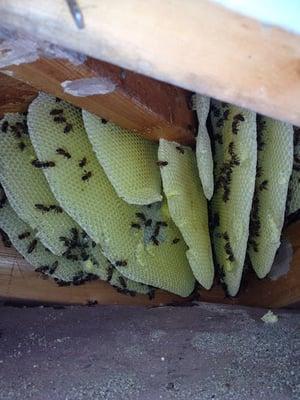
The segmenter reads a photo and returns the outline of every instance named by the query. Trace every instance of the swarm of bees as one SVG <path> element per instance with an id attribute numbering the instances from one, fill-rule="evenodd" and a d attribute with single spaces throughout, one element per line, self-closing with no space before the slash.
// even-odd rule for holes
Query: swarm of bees
<path id="1" fill-rule="evenodd" d="M 269 144 L 273 124 L 284 133 L 287 147 L 294 139 L 294 148 L 299 145 L 300 129 L 295 127 L 294 136 L 290 125 L 272 121 L 249 111 L 223 102 L 211 101 L 209 119 L 213 122 L 207 126 L 211 141 L 214 169 L 214 193 L 211 201 L 204 202 L 205 211 L 210 216 L 207 220 L 208 240 L 214 256 L 216 273 L 230 295 L 236 295 L 239 288 L 245 261 L 250 262 L 260 278 L 264 276 L 270 271 L 270 259 L 274 259 L 277 248 L 272 249 L 263 271 L 256 269 L 256 255 L 263 259 L 265 228 L 262 215 L 276 189 L 274 182 L 282 171 L 278 170 L 270 171 L 267 157 L 273 160 Z M 135 296 L 136 292 L 126 274 L 131 267 L 132 259 L 121 251 L 119 257 L 109 257 L 103 269 L 94 252 L 99 246 L 98 240 L 92 240 L 83 229 L 74 222 L 74 226 L 62 234 L 58 235 L 57 241 L 64 247 L 64 251 L 55 258 L 49 258 L 49 263 L 41 262 L 35 265 L 35 271 L 52 276 L 59 286 L 78 285 L 100 277 L 94 271 L 101 270 L 101 278 L 110 283 L 119 292 L 126 295 Z M 184 229 L 175 221 L 178 226 L 169 236 L 169 227 L 173 224 L 172 215 L 153 213 L 153 204 L 144 204 L 139 208 L 133 208 L 132 217 L 128 225 L 128 235 L 142 238 L 144 247 L 150 246 L 151 251 L 159 251 L 167 244 L 176 247 L 184 246 Z M 64 164 L 75 166 L 82 193 L 97 179 L 97 172 L 91 159 L 91 154 L 84 149 L 79 153 L 66 141 L 55 146 L 50 156 L 30 158 L 31 169 L 46 175 Z M 7 199 L 4 191 L 0 191 L 0 224 L 2 240 L 6 245 L 10 245 L 10 235 L 14 242 L 18 241 L 22 254 L 30 260 L 32 255 L 38 256 L 42 245 L 35 231 L 31 229 L 29 220 L 28 229 L 24 227 L 14 235 L 6 234 L 1 219 L 1 211 L 7 207 Z M 30 150 L 29 135 L 25 114 L 22 120 L 12 124 L 5 117 L 0 124 L 0 135 L 13 136 L 16 150 L 23 155 Z M 300 155 L 289 150 L 288 159 L 284 173 L 286 178 L 281 194 L 280 206 L 274 212 L 283 223 L 285 205 L 286 201 L 290 202 L 295 192 L 295 185 L 288 191 L 288 181 L 292 173 L 300 173 Z M 48 116 L 65 138 L 71 138 L 76 130 L 76 124 L 70 117 L 60 100 L 56 98 Z M 52 218 L 69 218 L 68 213 L 63 204 L 47 201 L 41 198 L 31 205 L 41 219 L 46 215 Z M 72 278 L 67 280 L 60 276 L 61 260 L 76 265 L 92 265 L 94 272 L 88 272 L 83 269 L 75 269 Z M 163 171 L 173 168 L 171 159 L 157 156 L 157 160 L 148 168 L 157 168 L 163 176 Z M 183 161 L 190 156 L 192 150 L 176 143 L 173 150 Z M 247 183 L 247 204 L 242 203 L 240 194 Z M 246 138 L 248 130 L 254 139 L 243 147 L 242 137 Z M 151 284 L 147 292 L 150 299 L 154 297 L 155 288 Z M 240 221 L 232 221 L 235 213 L 246 217 Z M 242 234 L 236 234 L 237 223 L 244 226 Z M 194 286 L 194 278 L 189 270 L 190 288 Z M 110 122 L 101 117 L 100 123 L 107 126 Z M 44 253 L 52 257 L 52 252 L 45 246 Z M 292 181 L 300 184 L 300 174 Z M 274 147 L 279 147 L 274 134 Z M 282 225 L 277 233 L 280 241 Z M 233 210 L 232 217 L 228 216 L 228 210 Z M 10 185 L 3 181 L 5 189 Z M 247 180 L 242 182 L 242 176 Z M 166 192 L 167 202 L 169 198 Z"/>

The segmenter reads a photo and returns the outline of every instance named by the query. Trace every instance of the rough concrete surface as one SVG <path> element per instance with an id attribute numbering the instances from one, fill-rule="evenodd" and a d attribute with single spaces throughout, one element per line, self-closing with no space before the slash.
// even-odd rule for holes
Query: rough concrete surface
<path id="1" fill-rule="evenodd" d="M 18 308 L 4 306 L 0 308 L 0 400 L 7 400 L 51 400 L 61 400 L 183 399 L 259 400 L 264 399 L 280 400 L 300 398 L 299 364 L 300 352 L 300 314 L 296 311 L 275 311 L 279 318 L 275 324 L 266 324 L 260 319 L 266 311 L 228 306 L 200 303 L 192 307 L 172 307 L 144 308 L 117 306 L 69 307 L 63 309 L 43 308 Z"/>

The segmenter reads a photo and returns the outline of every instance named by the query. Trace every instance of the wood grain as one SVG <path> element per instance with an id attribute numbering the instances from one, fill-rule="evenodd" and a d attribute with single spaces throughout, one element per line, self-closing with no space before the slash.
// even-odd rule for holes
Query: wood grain
<path id="1" fill-rule="evenodd" d="M 12 248 L 6 248 L 0 242 L 0 299 L 29 302 L 75 304 L 85 304 L 89 301 L 96 301 L 100 304 L 150 305 L 185 303 L 195 299 L 207 302 L 233 304 L 264 307 L 286 307 L 300 302 L 300 270 L 299 266 L 300 258 L 300 222 L 290 226 L 285 232 L 285 236 L 293 245 L 294 256 L 287 274 L 275 280 L 267 278 L 260 280 L 253 273 L 249 273 L 237 297 L 233 298 L 227 298 L 221 286 L 217 284 L 209 291 L 202 289 L 195 296 L 185 299 L 163 291 L 158 290 L 154 300 L 149 300 L 147 296 L 141 295 L 130 297 L 119 293 L 108 284 L 101 281 L 88 282 L 81 286 L 65 287 L 59 287 L 50 279 L 46 279 L 40 274 L 33 272 L 29 264 Z"/>
<path id="2" fill-rule="evenodd" d="M 189 107 L 191 93 L 179 88 L 120 68 L 88 57 L 84 64 L 75 65 L 65 59 L 53 59 L 41 58 L 34 62 L 7 66 L 1 69 L 10 73 L 14 78 L 27 83 L 36 89 L 47 92 L 63 99 L 75 105 L 131 130 L 151 140 L 157 141 L 160 137 L 189 145 L 193 144 L 196 130 L 196 117 Z M 62 82 L 90 78 L 101 78 L 115 85 L 115 90 L 111 93 L 79 97 L 71 95 L 65 92 L 61 85 Z M 33 97 L 28 91 L 28 101 Z M 84 88 L 85 84 L 83 80 L 81 84 Z M 9 48 L 13 50 L 13 45 Z M 24 103 L 28 103 L 26 98 Z"/>
<path id="3" fill-rule="evenodd" d="M 263 26 L 259 21 L 234 13 L 210 0 L 171 0 L 167 1 L 155 0 L 142 1 L 138 0 L 100 0 L 82 0 L 78 2 L 84 16 L 85 28 L 78 30 L 65 0 L 1 0 L 0 5 L 1 25 L 13 29 L 22 30 L 37 37 L 91 56 L 179 86 L 248 108 L 266 115 L 300 125 L 300 109 L 298 105 L 300 96 L 300 40 L 298 35 L 270 26 Z"/>
<path id="4" fill-rule="evenodd" d="M 38 94 L 36 90 L 28 85 L 24 83 L 3 74 L 0 74 L 0 86 L 1 90 L 0 99 L 0 119 L 5 113 L 12 112 L 25 112 L 31 102 Z"/>

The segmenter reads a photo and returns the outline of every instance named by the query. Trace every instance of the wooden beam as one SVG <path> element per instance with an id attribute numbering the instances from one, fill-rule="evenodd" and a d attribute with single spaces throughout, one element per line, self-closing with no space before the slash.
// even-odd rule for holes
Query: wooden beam
<path id="1" fill-rule="evenodd" d="M 6 75 L 0 74 L 0 86 L 1 90 L 0 101 L 0 119 L 5 113 L 12 112 L 25 112 L 31 102 L 37 95 L 37 91 L 33 88 L 29 86 Z"/>
<path id="2" fill-rule="evenodd" d="M 227 298 L 220 284 L 216 283 L 210 291 L 202 289 L 194 296 L 184 299 L 166 292 L 158 290 L 154 299 L 150 301 L 147 296 L 141 295 L 131 297 L 118 293 L 108 284 L 102 281 L 89 282 L 81 286 L 67 287 L 59 287 L 50 279 L 46 279 L 41 275 L 32 271 L 28 263 L 12 248 L 7 248 L 0 242 L 0 298 L 10 300 L 29 302 L 75 304 L 85 304 L 89 301 L 96 301 L 100 304 L 153 305 L 186 302 L 195 298 L 202 301 L 217 303 L 235 304 L 260 307 L 286 307 L 300 302 L 300 270 L 299 266 L 300 258 L 300 239 L 299 232 L 300 222 L 289 227 L 286 231 L 285 236 L 293 245 L 293 259 L 288 272 L 274 281 L 269 278 L 259 280 L 253 273 L 249 273 L 237 297 L 232 299 Z"/>
<path id="3" fill-rule="evenodd" d="M 299 36 L 271 26 L 264 26 L 253 19 L 239 15 L 209 0 L 190 0 L 186 2 L 179 0 L 150 0 L 143 2 L 136 0 L 104 0 L 100 1 L 82 0 L 78 1 L 84 19 L 85 29 L 77 28 L 66 2 L 62 0 L 53 1 L 49 0 L 2 0 L 0 4 L 1 25 L 11 28 L 25 31 L 41 39 L 50 41 L 57 44 L 176 85 L 249 108 L 272 117 L 289 121 L 296 125 L 300 125 L 300 110 L 298 105 L 300 96 L 300 41 Z"/>
<path id="4" fill-rule="evenodd" d="M 65 59 L 57 58 L 40 58 L 35 61 L 17 65 L 9 64 L 1 69 L 5 74 L 9 74 L 15 78 L 29 84 L 36 89 L 50 93 L 67 101 L 137 133 L 149 139 L 157 141 L 161 137 L 188 145 L 194 144 L 196 129 L 196 120 L 195 115 L 190 108 L 191 92 L 120 68 L 94 59 L 88 58 L 81 63 L 75 64 Z M 8 43 L 5 49 L 11 52 L 17 52 L 18 40 Z M 16 83 L 16 98 L 20 89 L 24 92 L 24 87 Z M 3 82 L 2 91 L 12 92 L 11 82 L 6 90 Z M 0 51 L 0 64 L 4 62 L 6 53 L 1 56 Z M 29 90 L 29 99 L 33 99 Z M 109 91 L 103 95 L 97 93 Z M 65 88 L 61 85 L 66 81 Z M 87 95 L 93 91 L 94 95 Z"/>

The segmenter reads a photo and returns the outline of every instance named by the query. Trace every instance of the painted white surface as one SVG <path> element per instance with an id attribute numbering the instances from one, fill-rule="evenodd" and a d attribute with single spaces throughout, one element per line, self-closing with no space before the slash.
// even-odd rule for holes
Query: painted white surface
<path id="1" fill-rule="evenodd" d="M 295 33 L 300 34 L 300 0 L 213 0 L 216 2 L 236 12 L 256 19 L 267 25 L 274 25 Z"/>
<path id="2" fill-rule="evenodd" d="M 92 78 L 85 78 L 71 81 L 69 80 L 62 82 L 61 85 L 66 93 L 70 94 L 74 96 L 81 97 L 93 95 L 104 95 L 112 92 L 116 89 L 116 84 L 107 78 L 103 77 L 94 77 Z"/>

